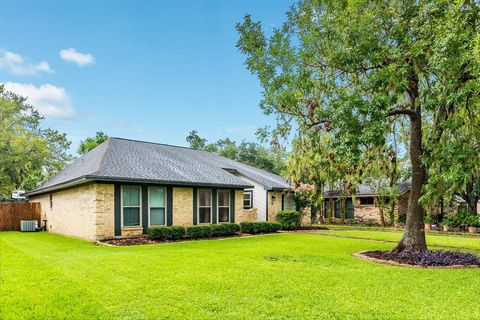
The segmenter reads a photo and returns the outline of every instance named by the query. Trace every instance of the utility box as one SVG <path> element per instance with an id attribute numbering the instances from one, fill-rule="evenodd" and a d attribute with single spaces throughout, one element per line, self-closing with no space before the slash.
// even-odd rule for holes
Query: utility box
<path id="1" fill-rule="evenodd" d="M 37 230 L 38 226 L 38 221 L 36 220 L 21 220 L 20 223 L 20 231 L 25 232 L 33 232 Z"/>

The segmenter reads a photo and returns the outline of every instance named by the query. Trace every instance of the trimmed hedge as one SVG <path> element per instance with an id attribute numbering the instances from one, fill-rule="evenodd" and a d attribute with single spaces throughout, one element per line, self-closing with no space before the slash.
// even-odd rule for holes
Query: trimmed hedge
<path id="1" fill-rule="evenodd" d="M 280 230 L 281 226 L 279 223 L 271 222 L 241 222 L 240 225 L 241 231 L 244 233 L 254 234 L 263 233 L 272 233 L 276 232 Z"/>
<path id="2" fill-rule="evenodd" d="M 147 228 L 147 235 L 150 239 L 157 240 L 179 240 L 185 238 L 186 234 L 186 230 L 184 227 L 180 226 L 160 226 L 156 227 L 151 227 Z"/>
<path id="3" fill-rule="evenodd" d="M 301 213 L 297 211 L 288 210 L 285 210 L 278 212 L 276 218 L 277 222 L 280 223 L 282 229 L 285 230 L 295 230 L 299 228 L 300 227 L 301 217 Z"/>
<path id="4" fill-rule="evenodd" d="M 213 233 L 213 229 L 211 225 L 194 225 L 196 226 L 191 226 L 187 227 L 187 237 L 191 238 L 192 239 L 197 239 L 211 237 Z"/>
<path id="5" fill-rule="evenodd" d="M 211 225 L 212 231 L 212 235 L 213 237 L 232 236 L 236 234 L 236 233 L 240 231 L 240 226 L 236 224 L 232 223 L 225 223 L 223 224 L 217 224 Z"/>

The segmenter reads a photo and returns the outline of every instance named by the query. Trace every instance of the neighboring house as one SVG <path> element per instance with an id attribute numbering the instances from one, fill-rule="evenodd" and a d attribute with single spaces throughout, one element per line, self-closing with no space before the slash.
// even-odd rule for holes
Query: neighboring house
<path id="1" fill-rule="evenodd" d="M 42 219 L 47 220 L 48 231 L 94 240 L 119 236 L 140 235 L 146 232 L 147 226 L 168 225 L 180 225 L 184 226 L 232 222 L 273 220 L 277 212 L 285 208 L 294 208 L 293 199 L 287 194 L 291 186 L 284 178 L 257 168 L 222 157 L 216 154 L 189 148 L 117 138 L 111 138 L 79 158 L 46 182 L 27 194 L 30 202 L 40 202 L 42 209 Z"/>
<path id="2" fill-rule="evenodd" d="M 364 222 L 381 223 L 380 210 L 374 198 L 378 196 L 378 194 L 372 191 L 368 186 L 360 185 L 355 195 L 355 196 L 350 195 L 346 197 L 346 219 L 352 219 L 358 222 Z M 325 196 L 323 208 L 323 218 L 328 219 L 333 208 L 335 218 L 341 218 L 342 216 L 341 210 L 340 193 L 339 191 L 327 191 Z M 410 183 L 408 182 L 398 184 L 398 198 L 395 204 L 398 215 L 406 214 L 408 206 L 408 200 L 410 189 Z M 386 218 L 388 215 L 388 208 L 384 213 Z"/>

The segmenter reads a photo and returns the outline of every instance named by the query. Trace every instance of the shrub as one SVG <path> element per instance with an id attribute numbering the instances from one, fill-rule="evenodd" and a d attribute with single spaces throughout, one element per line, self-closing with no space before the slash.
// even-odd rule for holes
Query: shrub
<path id="1" fill-rule="evenodd" d="M 470 215 L 465 218 L 465 225 L 469 227 L 480 227 L 480 216 L 474 215 Z"/>
<path id="2" fill-rule="evenodd" d="M 432 215 L 428 214 L 430 215 L 426 215 L 424 218 L 424 223 L 427 224 L 432 224 L 434 223 L 434 219 Z"/>
<path id="3" fill-rule="evenodd" d="M 212 226 L 208 225 L 195 225 L 197 226 L 193 226 L 187 227 L 187 237 L 191 238 L 192 239 L 196 239 L 210 237 L 212 236 L 213 229 L 212 231 Z"/>
<path id="4" fill-rule="evenodd" d="M 239 224 L 243 233 L 255 234 L 262 233 L 272 233 L 276 232 L 281 229 L 281 225 L 279 223 L 269 222 L 243 222 Z"/>
<path id="5" fill-rule="evenodd" d="M 180 226 L 171 226 L 173 227 L 165 226 L 158 226 L 156 227 L 151 227 L 147 228 L 147 235 L 150 239 L 155 240 L 163 240 L 161 241 L 170 240 L 177 240 L 185 238 L 186 231 L 184 227 Z"/>
<path id="6" fill-rule="evenodd" d="M 255 234 L 256 232 L 255 223 L 253 222 L 241 222 L 240 225 L 241 231 L 244 233 Z"/>
<path id="7" fill-rule="evenodd" d="M 232 236 L 230 235 L 234 235 L 240 231 L 240 226 L 238 224 L 232 223 L 224 223 L 226 224 L 222 224 L 225 228 L 226 230 L 226 234 L 224 235 Z"/>
<path id="8" fill-rule="evenodd" d="M 172 240 L 177 240 L 184 239 L 186 236 L 186 228 L 182 226 L 171 226 L 172 234 Z"/>
<path id="9" fill-rule="evenodd" d="M 444 218 L 441 223 L 442 226 L 455 227 L 457 226 L 457 218 L 456 220 L 455 216 L 448 216 Z"/>
<path id="10" fill-rule="evenodd" d="M 300 228 L 301 213 L 297 211 L 285 210 L 278 212 L 276 218 L 277 222 L 279 222 L 283 230 L 294 230 Z"/>
<path id="11" fill-rule="evenodd" d="M 232 223 L 222 223 L 224 224 L 219 224 L 211 225 L 212 229 L 212 236 L 216 237 L 227 236 L 231 236 L 235 235 L 239 230 L 240 232 L 240 226 L 236 224 Z"/>

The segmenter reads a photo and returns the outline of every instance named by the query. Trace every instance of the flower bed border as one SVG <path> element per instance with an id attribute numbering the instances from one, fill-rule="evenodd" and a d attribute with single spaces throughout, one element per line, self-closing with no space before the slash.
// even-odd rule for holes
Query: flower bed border
<path id="1" fill-rule="evenodd" d="M 364 254 L 370 251 L 361 251 L 359 252 L 353 253 L 353 256 L 359 259 L 368 261 L 382 264 L 386 264 L 394 266 L 405 267 L 415 268 L 430 269 L 468 269 L 479 268 L 479 265 L 462 265 L 440 266 L 433 266 L 413 265 L 409 264 L 401 263 L 391 260 L 385 260 L 371 257 Z"/>

